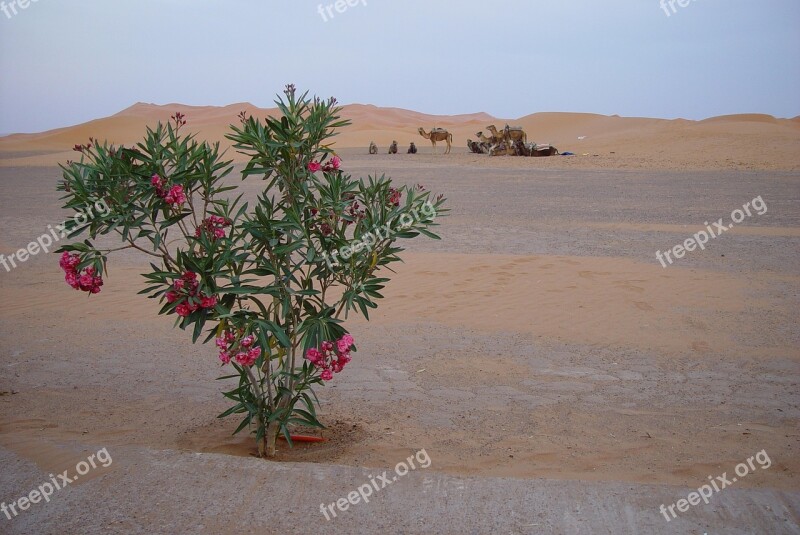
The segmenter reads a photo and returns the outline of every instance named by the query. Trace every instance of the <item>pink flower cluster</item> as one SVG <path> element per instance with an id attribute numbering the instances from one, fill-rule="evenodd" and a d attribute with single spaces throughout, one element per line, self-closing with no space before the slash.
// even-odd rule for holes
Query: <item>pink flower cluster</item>
<path id="1" fill-rule="evenodd" d="M 317 172 L 321 170 L 325 172 L 330 172 L 335 170 L 339 170 L 341 165 L 341 159 L 337 156 L 333 156 L 324 166 L 319 162 L 313 161 L 308 164 L 308 170 L 312 172 Z"/>
<path id="2" fill-rule="evenodd" d="M 216 345 L 220 349 L 219 358 L 224 365 L 229 363 L 233 359 L 242 366 L 247 367 L 252 366 L 261 355 L 261 349 L 255 345 L 256 338 L 253 334 L 240 338 L 241 332 L 237 335 L 235 331 L 226 330 L 224 334 L 216 339 Z"/>
<path id="3" fill-rule="evenodd" d="M 213 308 L 217 303 L 217 296 L 207 296 L 202 293 L 198 293 L 198 288 L 199 284 L 196 273 L 187 270 L 181 278 L 175 280 L 173 284 L 173 289 L 167 292 L 165 296 L 168 303 L 172 303 L 183 300 L 175 309 L 176 313 L 182 317 L 186 317 L 197 310 Z"/>
<path id="4" fill-rule="evenodd" d="M 65 251 L 62 255 L 59 262 L 60 267 L 64 270 L 66 282 L 74 289 L 88 292 L 92 294 L 100 293 L 103 280 L 101 276 L 97 275 L 94 266 L 85 267 L 81 272 L 76 271 L 80 261 L 80 256 L 77 254 L 71 254 Z"/>
<path id="5" fill-rule="evenodd" d="M 389 192 L 389 196 L 387 200 L 389 204 L 398 207 L 400 204 L 401 197 L 402 195 L 400 191 L 394 188 L 390 188 Z"/>
<path id="6" fill-rule="evenodd" d="M 175 185 L 168 188 L 168 183 L 167 179 L 161 177 L 157 174 L 154 174 L 151 178 L 151 184 L 155 187 L 157 196 L 161 198 L 170 205 L 174 207 L 178 207 L 185 203 L 187 199 L 182 186 L 180 185 Z"/>
<path id="7" fill-rule="evenodd" d="M 355 200 L 344 210 L 344 214 L 350 218 L 349 220 L 345 220 L 345 224 L 349 225 L 361 219 L 364 219 L 366 216 L 365 210 L 361 209 L 359 203 Z"/>
<path id="8" fill-rule="evenodd" d="M 224 229 L 232 224 L 231 220 L 220 216 L 212 215 L 201 222 L 203 223 L 195 229 L 195 237 L 199 238 L 204 233 L 213 240 L 223 238 L 226 233 Z"/>
<path id="9" fill-rule="evenodd" d="M 354 344 L 354 339 L 350 334 L 346 334 L 336 342 L 330 341 L 323 342 L 320 348 L 310 348 L 306 353 L 306 359 L 317 367 L 323 369 L 319 377 L 325 381 L 329 381 L 333 379 L 333 372 L 338 373 L 342 371 L 346 365 L 351 361 L 350 350 Z"/>

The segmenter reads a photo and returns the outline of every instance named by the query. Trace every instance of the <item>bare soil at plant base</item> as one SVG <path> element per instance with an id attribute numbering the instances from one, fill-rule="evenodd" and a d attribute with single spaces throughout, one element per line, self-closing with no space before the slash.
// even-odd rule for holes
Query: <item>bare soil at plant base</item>
<path id="1" fill-rule="evenodd" d="M 414 241 L 371 322 L 355 317 L 348 324 L 359 347 L 348 370 L 318 392 L 328 442 L 281 449 L 279 460 L 386 468 L 425 447 L 435 471 L 464 475 L 670 483 L 696 487 L 765 448 L 774 465 L 740 480 L 736 487 L 798 489 L 800 338 L 797 319 L 800 308 L 800 175 L 784 171 L 632 171 L 551 169 L 466 156 L 369 156 L 356 150 L 343 152 L 346 170 L 357 175 L 384 171 L 397 180 L 447 194 L 453 212 L 441 221 L 442 241 Z M 77 451 L 126 445 L 238 455 L 254 454 L 251 436 L 230 436 L 238 421 L 214 418 L 227 407 L 215 378 L 222 374 L 213 347 L 190 344 L 188 334 L 172 329 L 172 318 L 156 317 L 157 304 L 137 295 L 146 263 L 128 252 L 112 258 L 104 292 L 89 299 L 65 286 L 55 255 L 37 255 L 10 273 L 0 272 L 2 365 L 0 380 L 0 445 L 52 472 L 74 467 Z M 0 220 L 4 229 L 0 252 L 9 255 L 64 219 L 55 189 L 57 168 L 0 168 Z M 656 261 L 655 250 L 666 250 L 760 194 L 769 212 L 752 218 L 665 269 Z M 242 187 L 252 199 L 260 183 L 249 179 Z"/>

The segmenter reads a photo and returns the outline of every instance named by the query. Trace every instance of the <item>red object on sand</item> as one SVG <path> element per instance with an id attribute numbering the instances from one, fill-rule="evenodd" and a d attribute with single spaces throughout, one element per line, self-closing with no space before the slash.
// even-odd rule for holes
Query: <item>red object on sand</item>
<path id="1" fill-rule="evenodd" d="M 297 442 L 324 442 L 326 439 L 322 437 L 311 436 L 301 435 L 290 435 L 292 441 Z M 279 435 L 279 437 L 285 440 L 285 435 Z"/>

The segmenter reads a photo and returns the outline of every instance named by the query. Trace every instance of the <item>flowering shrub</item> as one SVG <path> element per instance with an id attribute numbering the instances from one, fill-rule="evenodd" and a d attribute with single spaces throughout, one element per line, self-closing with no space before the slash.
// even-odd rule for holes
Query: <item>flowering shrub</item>
<path id="1" fill-rule="evenodd" d="M 377 272 L 400 259 L 397 241 L 423 235 L 438 239 L 430 230 L 437 216 L 445 213 L 443 196 L 433 197 L 421 187 L 394 187 L 386 176 L 356 179 L 342 171 L 342 161 L 326 143 L 347 122 L 340 120 L 334 98 L 326 101 L 297 94 L 291 85 L 277 103 L 282 116 L 262 121 L 242 113 L 228 136 L 236 150 L 248 157 L 241 179 L 260 178 L 264 187 L 253 204 L 228 196 L 237 186 L 226 178 L 234 168 L 222 158 L 218 147 L 180 133 L 187 119 L 177 113 L 169 124 L 148 128 L 144 140 L 133 148 L 117 147 L 91 139 L 88 145 L 75 145 L 82 159 L 62 165 L 65 208 L 74 209 L 101 198 L 109 207 L 108 213 L 67 229 L 73 237 L 87 232 L 88 238 L 59 249 L 67 283 L 78 290 L 99 293 L 110 252 L 133 248 L 152 259 L 141 293 L 161 302 L 160 314 L 173 316 L 181 329 L 191 330 L 193 342 L 215 340 L 221 364 L 236 372 L 220 379 L 238 379 L 238 386 L 222 394 L 233 403 L 220 417 L 243 415 L 236 432 L 248 428 L 255 434 L 260 455 L 274 456 L 278 434 L 283 434 L 291 445 L 291 429 L 296 426 L 324 427 L 316 415 L 314 386 L 332 380 L 351 360 L 358 347 L 342 323 L 351 311 L 368 317 L 388 279 Z M 97 246 L 97 237 L 115 234 L 123 244 L 113 250 Z M 335 268 L 326 258 L 333 252 L 339 255 Z"/>

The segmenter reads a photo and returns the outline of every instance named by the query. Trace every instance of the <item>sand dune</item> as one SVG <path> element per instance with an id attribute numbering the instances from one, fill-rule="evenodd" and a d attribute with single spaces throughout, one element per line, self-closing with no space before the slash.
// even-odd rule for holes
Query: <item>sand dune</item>
<path id="1" fill-rule="evenodd" d="M 397 140 L 403 152 L 412 140 L 429 153 L 431 144 L 417 133 L 418 128 L 443 127 L 453 133 L 456 153 L 466 153 L 466 139 L 477 139 L 476 133 L 493 124 L 500 128 L 507 124 L 523 126 L 531 141 L 554 144 L 562 150 L 599 159 L 581 162 L 581 167 L 605 167 L 671 169 L 714 169 L 723 168 L 800 170 L 800 118 L 781 119 L 761 114 L 744 114 L 715 117 L 699 121 L 610 116 L 584 113 L 541 112 L 514 119 L 497 118 L 485 113 L 457 115 L 432 115 L 409 110 L 361 104 L 343 106 L 342 116 L 352 122 L 335 140 L 337 149 L 364 148 L 373 140 L 383 153 L 393 140 Z M 190 106 L 176 103 L 163 105 L 138 103 L 111 116 L 82 124 L 35 134 L 15 134 L 0 138 L 0 166 L 53 165 L 75 157 L 72 146 L 86 142 L 92 137 L 118 144 L 132 144 L 140 140 L 147 126 L 166 121 L 177 111 L 186 115 L 188 122 L 186 129 L 211 142 L 218 141 L 227 149 L 231 145 L 224 137 L 230 125 L 238 123 L 238 114 L 242 111 L 261 117 L 277 115 L 277 108 L 259 108 L 247 102 L 223 106 Z"/>

